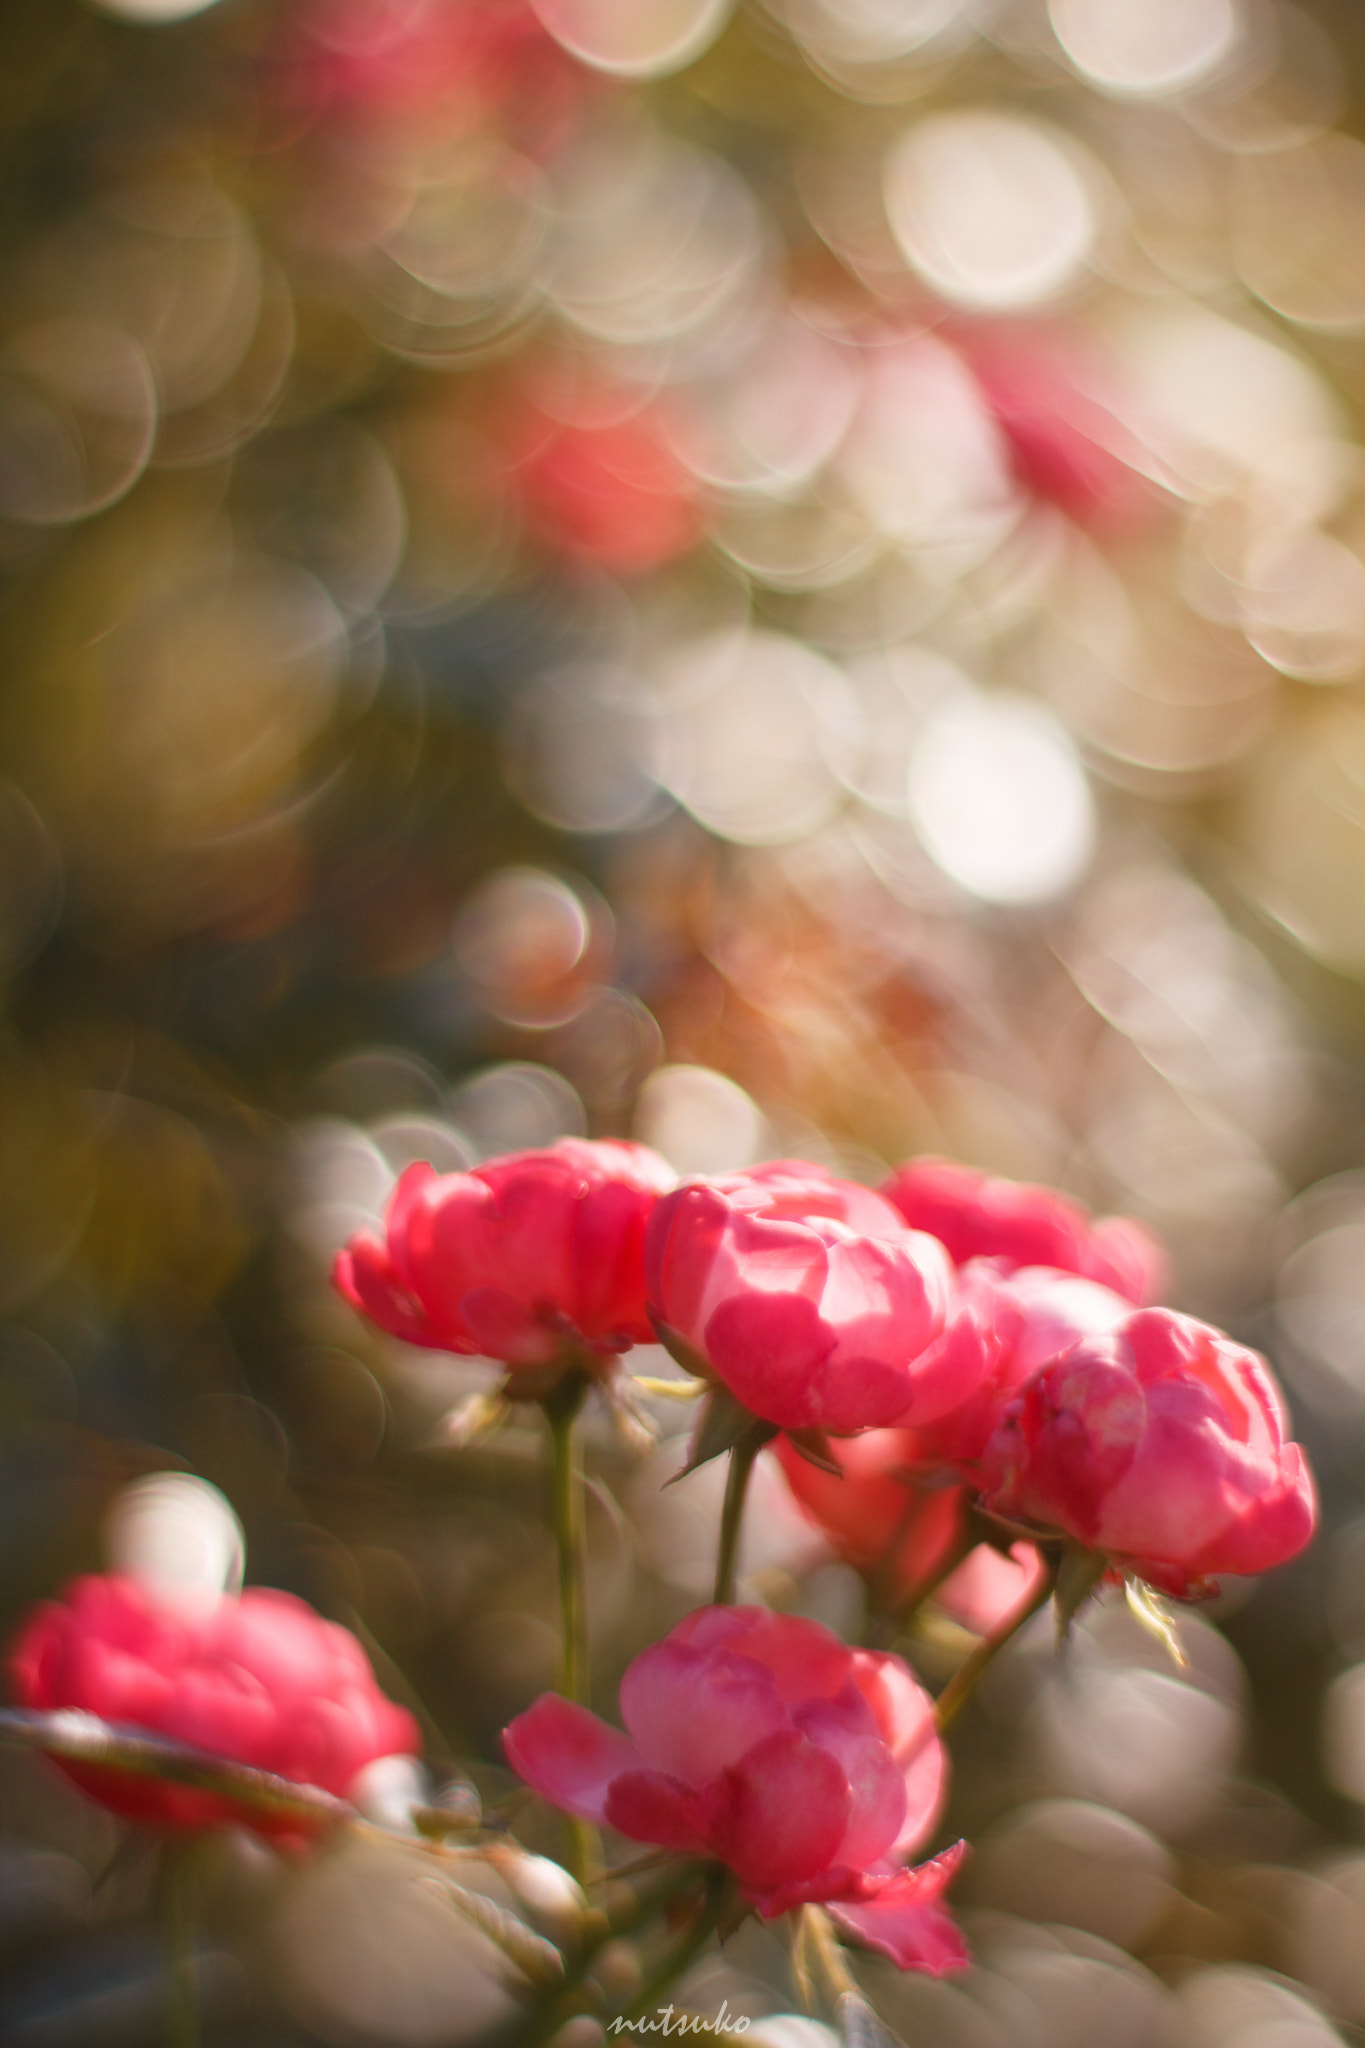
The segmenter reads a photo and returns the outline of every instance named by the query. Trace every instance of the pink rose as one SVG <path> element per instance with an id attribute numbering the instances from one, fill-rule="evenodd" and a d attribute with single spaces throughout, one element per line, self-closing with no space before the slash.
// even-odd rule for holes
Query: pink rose
<path id="1" fill-rule="evenodd" d="M 611 1355 L 654 1336 L 646 1312 L 643 1251 L 646 1224 L 659 1195 L 674 1179 L 665 1162 L 645 1146 L 567 1139 L 546 1150 L 515 1153 L 486 1161 L 469 1172 L 440 1176 L 427 1164 L 412 1165 L 402 1176 L 390 1201 L 383 1241 L 361 1233 L 339 1254 L 332 1278 L 341 1293 L 387 1332 L 411 1344 L 500 1359 L 513 1369 L 546 1365 L 568 1351 Z"/>
<path id="2" fill-rule="evenodd" d="M 773 1448 L 791 1492 L 811 1521 L 822 1530 L 841 1559 L 861 1572 L 885 1572 L 897 1596 L 907 1593 L 917 1583 L 937 1575 L 956 1549 L 968 1488 L 960 1485 L 919 1485 L 915 1474 L 929 1463 L 920 1435 L 909 1429 L 879 1429 L 831 1442 L 830 1453 L 841 1469 L 839 1476 L 815 1466 L 784 1437 Z"/>
<path id="3" fill-rule="evenodd" d="M 1007 1554 L 986 1543 L 976 1545 L 937 1591 L 934 1599 L 953 1620 L 982 1637 L 1009 1627 L 1017 1616 L 1027 1609 L 1041 1591 L 1048 1575 L 1048 1565 L 1035 1545 L 1024 1541 L 1014 1543 Z"/>
<path id="4" fill-rule="evenodd" d="M 1086 1337 L 1108 1332 L 1132 1313 L 1132 1304 L 1110 1288 L 1052 1268 L 1028 1267 L 1009 1272 L 995 1259 L 973 1259 L 960 1270 L 945 1343 L 962 1362 L 961 1383 L 970 1390 L 954 1408 L 922 1426 L 921 1456 L 960 1468 L 972 1477 L 1003 1409 L 1028 1378 Z M 982 1362 L 975 1367 L 969 1362 L 974 1353 Z"/>
<path id="5" fill-rule="evenodd" d="M 903 1966 L 940 1974 L 966 1964 L 964 1944 L 939 1900 L 962 1852 L 961 1845 L 913 1871 L 900 1860 L 930 1834 L 940 1808 L 946 1759 L 934 1729 L 932 1704 L 897 1657 L 850 1649 L 819 1624 L 757 1608 L 711 1607 L 698 1610 L 634 1660 L 621 1682 L 620 1699 L 627 1735 L 555 1695 L 545 1694 L 504 1732 L 505 1749 L 515 1769 L 540 1795 L 573 1814 L 676 1852 L 719 1858 L 735 1873 L 744 1894 L 767 1919 L 802 1903 L 824 1903 L 836 1920 Z"/>
<path id="6" fill-rule="evenodd" d="M 1120 1216 L 1095 1220 L 1078 1204 L 1055 1189 L 994 1177 L 949 1160 L 926 1156 L 905 1163 L 886 1182 L 881 1191 L 913 1228 L 931 1233 L 943 1243 L 957 1266 L 983 1255 L 1000 1261 L 1004 1269 L 1035 1266 L 1049 1267 L 1098 1282 L 1139 1306 L 1150 1303 L 1165 1277 L 1162 1249 L 1140 1223 Z"/>
<path id="7" fill-rule="evenodd" d="M 809 1518 L 824 1532 L 837 1554 L 854 1568 L 884 1580 L 887 1599 L 894 1606 L 934 1580 L 959 1550 L 968 1488 L 916 1480 L 930 1460 L 922 1437 L 910 1430 L 872 1430 L 829 1446 L 843 1473 L 838 1477 L 813 1465 L 784 1437 L 773 1447 L 791 1491 Z M 1006 1557 L 986 1544 L 976 1545 L 935 1589 L 934 1599 L 950 1616 L 981 1635 L 992 1631 L 1039 1588 L 1045 1567 L 1035 1546 L 1020 1541 Z"/>
<path id="8" fill-rule="evenodd" d="M 275 55 L 284 102 L 299 116 L 416 129 L 441 123 L 447 133 L 493 126 L 538 155 L 570 134 L 590 77 L 546 31 L 527 0 L 336 0 L 315 0 L 289 17 Z"/>
<path id="9" fill-rule="evenodd" d="M 1176 1596 L 1199 1596 L 1218 1573 L 1255 1574 L 1285 1562 L 1308 1544 L 1317 1520 L 1313 1481 L 1299 1445 L 1285 1440 L 1281 1396 L 1263 1360 L 1211 1326 L 1161 1308 L 1136 1312 L 1108 1336 L 1089 1338 L 1031 1378 L 1001 1417 L 982 1461 L 985 1507 L 1063 1533 Z"/>
<path id="10" fill-rule="evenodd" d="M 82 1710 L 344 1798 L 362 1768 L 383 1756 L 418 1753 L 421 1741 L 412 1716 L 381 1694 L 360 1642 L 289 1594 L 259 1589 L 221 1598 L 207 1613 L 192 1615 L 164 1604 L 135 1580 L 116 1576 L 88 1576 L 73 1582 L 59 1602 L 42 1602 L 28 1618 L 9 1657 L 13 1695 L 23 1708 Z M 126 1818 L 165 1828 L 197 1830 L 220 1824 L 246 1825 L 263 1834 L 298 1835 L 299 1819 L 272 1817 L 224 1796 L 113 1769 L 70 1762 L 62 1766 L 83 1790 Z"/>
<path id="11" fill-rule="evenodd" d="M 656 408 L 630 410 L 624 394 L 595 393 L 596 418 L 585 404 L 585 417 L 553 417 L 529 401 L 508 413 L 499 436 L 506 446 L 510 476 L 527 530 L 540 545 L 572 562 L 595 565 L 617 575 L 634 576 L 656 568 L 692 548 L 703 534 L 695 481 L 673 449 Z"/>
<path id="12" fill-rule="evenodd" d="M 659 1203 L 649 1227 L 646 1251 L 651 1305 L 659 1322 L 682 1339 L 752 1413 L 782 1428 L 820 1428 L 843 1432 L 920 1421 L 955 1404 L 967 1391 L 958 1361 L 938 1346 L 949 1301 L 951 1267 L 936 1241 L 910 1228 L 881 1196 L 803 1163 L 783 1161 L 677 1189 Z"/>

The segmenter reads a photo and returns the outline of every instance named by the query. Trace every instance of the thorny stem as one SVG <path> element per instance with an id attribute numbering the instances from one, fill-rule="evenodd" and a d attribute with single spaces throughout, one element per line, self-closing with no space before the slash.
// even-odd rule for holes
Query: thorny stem
<path id="1" fill-rule="evenodd" d="M 1051 1598 L 1056 1588 L 1057 1568 L 1053 1563 L 1039 1588 L 1026 1603 L 1009 1615 L 998 1627 L 979 1642 L 941 1692 L 935 1704 L 935 1723 L 941 1735 L 955 1720 L 996 1655 Z"/>
<path id="2" fill-rule="evenodd" d="M 713 1600 L 716 1605 L 731 1605 L 735 1600 L 738 1553 L 747 1487 L 754 1463 L 767 1438 L 756 1427 L 739 1438 L 730 1450 L 717 1557 Z"/>
<path id="3" fill-rule="evenodd" d="M 723 1865 L 713 1864 L 707 1872 L 706 1894 L 694 1920 L 682 1938 L 648 1979 L 620 2017 L 626 2025 L 643 2018 L 655 2008 L 663 1994 L 672 1987 L 704 1949 L 719 1925 L 730 1891 L 729 1875 Z"/>
<path id="4" fill-rule="evenodd" d="M 593 1915 L 594 1922 L 567 1968 L 563 1984 L 534 2013 L 528 2030 L 516 2036 L 516 2048 L 536 2048 L 550 2039 L 565 2021 L 581 2014 L 587 2009 L 582 1985 L 603 1946 L 635 1933 L 667 1908 L 680 1890 L 697 1882 L 697 1865 L 668 1858 L 657 1873 L 658 1883 L 636 1888 L 622 1906 Z M 626 1874 L 621 1871 L 605 1870 L 592 1882 L 608 1884 Z"/>

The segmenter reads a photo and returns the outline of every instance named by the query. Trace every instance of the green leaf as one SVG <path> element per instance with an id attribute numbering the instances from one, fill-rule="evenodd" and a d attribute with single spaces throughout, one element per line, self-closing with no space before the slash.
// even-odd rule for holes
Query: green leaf
<path id="1" fill-rule="evenodd" d="M 1066 1641 L 1074 1616 L 1096 1591 L 1109 1565 L 1107 1555 L 1069 1542 L 1063 1551 L 1056 1579 L 1055 1596 L 1058 1642 Z"/>
<path id="2" fill-rule="evenodd" d="M 713 1459 L 733 1449 L 743 1441 L 756 1439 L 760 1445 L 777 1434 L 776 1426 L 758 1419 L 723 1386 L 713 1386 L 705 1399 L 684 1467 L 669 1483 L 674 1483 Z"/>
<path id="3" fill-rule="evenodd" d="M 676 1330 L 651 1314 L 650 1318 L 657 1340 L 673 1360 L 691 1377 L 714 1383 L 714 1376 L 706 1360 Z"/>
<path id="4" fill-rule="evenodd" d="M 845 1477 L 844 1468 L 837 1462 L 831 1450 L 827 1433 L 822 1429 L 810 1427 L 799 1429 L 788 1429 L 786 1434 L 794 1449 L 808 1462 L 823 1472 L 839 1478 Z"/>

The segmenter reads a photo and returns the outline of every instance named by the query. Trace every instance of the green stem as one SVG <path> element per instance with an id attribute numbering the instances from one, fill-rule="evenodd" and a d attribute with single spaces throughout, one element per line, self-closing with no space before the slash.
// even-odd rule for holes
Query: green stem
<path id="1" fill-rule="evenodd" d="M 714 1864 L 708 1872 L 706 1894 L 695 1919 L 675 1948 L 666 1956 L 621 2016 L 625 2025 L 644 2018 L 655 2009 L 661 1996 L 672 1987 L 704 1949 L 719 1925 L 729 1892 L 729 1874 L 723 1866 Z"/>
<path id="2" fill-rule="evenodd" d="M 938 1733 L 943 1733 L 955 1720 L 996 1655 L 1051 1598 L 1056 1586 L 1056 1565 L 1049 1570 L 1041 1586 L 1027 1602 L 979 1642 L 941 1692 L 935 1704 L 935 1720 Z"/>
<path id="3" fill-rule="evenodd" d="M 576 1424 L 589 1384 L 586 1373 L 571 1367 L 542 1403 L 552 1440 L 552 1513 L 557 1554 L 561 1625 L 560 1691 L 571 1701 L 586 1705 L 591 1690 L 586 1592 L 586 1530 L 584 1473 Z M 571 1875 L 583 1884 L 598 1854 L 596 1831 L 580 1819 L 569 1817 L 566 1823 L 569 1845 L 568 1862 Z"/>
<path id="4" fill-rule="evenodd" d="M 902 1634 L 926 1604 L 970 1553 L 979 1539 L 968 1523 L 959 1531 L 947 1556 L 930 1572 L 914 1583 L 904 1600 L 892 1608 L 888 1599 L 894 1583 L 896 1555 L 910 1528 L 919 1505 L 912 1497 L 904 1517 L 869 1587 L 869 1622 L 866 1639 L 871 1647 L 887 1648 Z"/>
<path id="5" fill-rule="evenodd" d="M 838 2000 L 847 1993 L 858 1994 L 858 1986 L 845 1959 L 843 1950 L 828 1915 L 815 1905 L 800 1908 L 795 1918 L 792 1958 L 793 1967 L 807 2010 L 816 2018 L 816 1990 L 822 1991 L 830 2009 L 837 2007 Z"/>
<path id="6" fill-rule="evenodd" d="M 588 1639 L 585 1581 L 586 1530 L 584 1480 L 576 1424 L 588 1383 L 580 1373 L 569 1372 L 543 1404 L 552 1438 L 553 1523 L 557 1550 L 561 1623 L 561 1662 L 560 1691 L 573 1702 L 586 1703 L 589 1680 Z"/>
<path id="7" fill-rule="evenodd" d="M 162 1855 L 162 1908 L 168 1955 L 165 2023 L 167 2048 L 198 2048 L 201 2040 L 199 1986 L 196 1965 L 195 1865 L 198 1843 L 168 1843 Z"/>
<path id="8" fill-rule="evenodd" d="M 736 1441 L 730 1451 L 717 1556 L 713 1600 L 716 1605 L 731 1605 L 735 1601 L 738 1554 L 747 1487 L 754 1463 L 768 1436 L 756 1428 L 747 1432 Z"/>

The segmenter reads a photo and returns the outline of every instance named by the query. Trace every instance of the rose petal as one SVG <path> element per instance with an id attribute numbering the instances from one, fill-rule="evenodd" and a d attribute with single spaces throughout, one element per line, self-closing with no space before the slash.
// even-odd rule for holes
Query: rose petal
<path id="1" fill-rule="evenodd" d="M 834 1921 L 904 1969 L 916 1969 L 938 1977 L 968 1967 L 971 1960 L 962 1936 L 940 1899 L 966 1851 L 962 1842 L 915 1870 L 900 1872 L 866 1902 L 831 1902 L 827 1909 Z"/>
<path id="2" fill-rule="evenodd" d="M 707 1839 L 714 1853 L 728 1863 L 744 1885 L 761 1889 L 815 1875 L 831 1866 L 849 1822 L 851 1800 L 844 1772 L 833 1756 L 793 1729 L 767 1737 L 712 1785 L 702 1799 L 702 1813 Z"/>
<path id="3" fill-rule="evenodd" d="M 539 1795 L 577 1816 L 599 1822 L 605 1820 L 607 1798 L 612 1779 L 624 1771 L 642 1768 L 642 1759 L 630 1739 L 581 1706 L 547 1692 L 503 1731 L 504 1749 L 513 1768 Z"/>
<path id="4" fill-rule="evenodd" d="M 719 1656 L 671 1638 L 649 1648 L 635 1659 L 621 1681 L 620 1698 L 621 1717 L 646 1762 L 699 1790 L 763 1739 L 789 1726 L 788 1716 L 772 1676 L 761 1664 L 746 1656 Z"/>
<path id="5" fill-rule="evenodd" d="M 612 1779 L 607 1791 L 604 1816 L 610 1825 L 633 1840 L 651 1843 L 685 1854 L 704 1853 L 707 1843 L 698 1797 L 692 1789 L 667 1773 L 648 1769 L 628 1769 Z"/>
<path id="6" fill-rule="evenodd" d="M 849 1787 L 850 1807 L 848 1823 L 836 1853 L 837 1862 L 863 1868 L 884 1857 L 900 1834 L 906 1817 L 906 1786 L 902 1775 L 883 1740 L 870 1707 L 851 1680 L 836 1699 L 809 1701 L 793 1713 L 796 1724 L 813 1742 L 834 1757 L 843 1771 Z"/>

